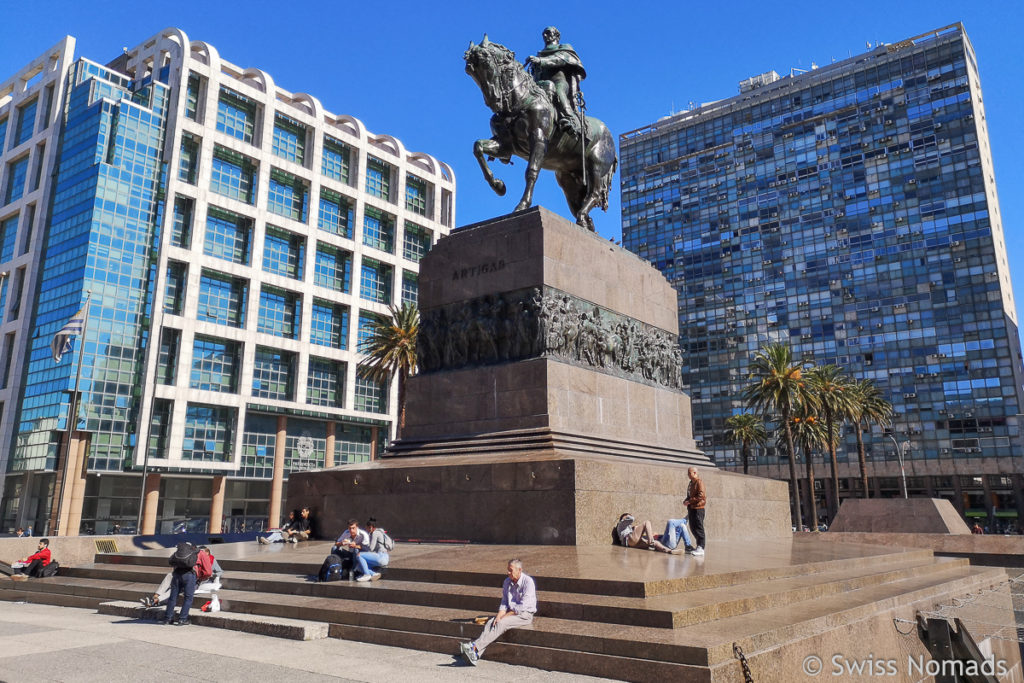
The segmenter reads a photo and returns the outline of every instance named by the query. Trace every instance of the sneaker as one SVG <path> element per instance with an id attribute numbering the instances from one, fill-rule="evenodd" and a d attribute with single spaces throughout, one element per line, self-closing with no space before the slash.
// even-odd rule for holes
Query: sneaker
<path id="1" fill-rule="evenodd" d="M 705 552 L 703 548 L 701 547 L 697 547 L 692 551 L 692 555 L 697 556 L 704 556 Z"/>
<path id="2" fill-rule="evenodd" d="M 149 608 L 148 607 L 152 606 L 152 598 L 149 596 L 145 596 L 140 599 L 141 606 Z"/>
<path id="3" fill-rule="evenodd" d="M 355 581 L 362 582 L 368 582 L 373 580 L 374 574 L 361 574 Z"/>
<path id="4" fill-rule="evenodd" d="M 377 572 L 373 572 L 370 579 L 371 581 L 375 581 L 380 579 L 381 577 L 381 573 Z"/>
<path id="5" fill-rule="evenodd" d="M 479 658 L 474 645 L 470 642 L 466 642 L 461 644 L 460 645 L 460 651 L 465 660 L 471 665 L 476 666 Z"/>
<path id="6" fill-rule="evenodd" d="M 259 544 L 264 545 L 269 545 L 270 541 L 266 538 L 261 536 L 257 540 Z"/>
<path id="7" fill-rule="evenodd" d="M 289 538 L 288 541 L 289 542 L 293 544 L 297 544 L 299 539 L 293 536 L 294 537 Z"/>
<path id="8" fill-rule="evenodd" d="M 29 577 L 24 574 L 12 574 L 10 577 L 11 580 L 16 581 L 27 581 Z"/>
<path id="9" fill-rule="evenodd" d="M 187 626 L 191 624 L 190 619 L 186 618 L 185 619 L 181 619 L 176 621 L 174 625 L 179 626 Z"/>

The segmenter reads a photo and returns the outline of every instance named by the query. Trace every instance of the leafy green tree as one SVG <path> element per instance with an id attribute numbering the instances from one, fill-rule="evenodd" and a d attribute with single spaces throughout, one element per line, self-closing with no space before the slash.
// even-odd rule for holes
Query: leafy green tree
<path id="1" fill-rule="evenodd" d="M 807 379 L 810 390 L 816 398 L 819 408 L 819 415 L 824 418 L 825 425 L 822 431 L 830 458 L 830 470 L 833 492 L 833 508 L 829 510 L 829 522 L 837 515 L 840 498 L 836 449 L 838 444 L 839 427 L 852 410 L 853 396 L 851 381 L 839 366 L 830 364 L 823 366 L 818 366 L 807 372 Z"/>
<path id="2" fill-rule="evenodd" d="M 863 493 L 863 497 L 868 498 L 869 493 L 865 451 L 863 440 L 863 429 L 873 424 L 884 427 L 890 425 L 893 414 L 893 407 L 884 397 L 873 380 L 866 379 L 857 381 L 853 384 L 853 399 L 850 412 L 850 419 L 854 424 L 858 450 L 858 456 Z"/>
<path id="3" fill-rule="evenodd" d="M 390 306 L 391 317 L 375 320 L 372 324 L 369 336 L 359 349 L 369 356 L 368 368 L 370 377 L 377 381 L 387 384 L 392 376 L 396 376 L 398 384 L 398 421 L 396 431 L 396 438 L 400 438 L 405 425 L 406 382 L 409 377 L 417 372 L 416 344 L 420 318 L 417 304 L 405 302 L 400 307 Z"/>
<path id="4" fill-rule="evenodd" d="M 792 432 L 791 420 L 800 404 L 813 404 L 814 398 L 808 391 L 803 380 L 804 363 L 794 361 L 788 344 L 774 343 L 766 346 L 756 354 L 750 365 L 749 384 L 744 390 L 742 395 L 748 407 L 766 417 L 770 416 L 783 427 L 786 448 L 789 460 L 793 514 L 798 529 L 802 528 L 802 515 L 799 502 L 798 483 L 795 464 L 796 456 Z"/>
<path id="5" fill-rule="evenodd" d="M 751 445 L 764 445 L 768 437 L 767 431 L 761 418 L 751 413 L 743 413 L 729 418 L 724 422 L 727 428 L 727 437 L 735 443 L 740 444 L 742 457 L 743 473 L 748 475 L 748 469 Z"/>
<path id="6" fill-rule="evenodd" d="M 792 418 L 792 429 L 797 446 L 803 451 L 805 462 L 810 522 L 808 526 L 811 530 L 816 532 L 818 528 L 817 502 L 815 492 L 815 478 L 813 460 L 813 452 L 823 446 L 826 440 L 825 428 L 821 421 L 814 415 L 810 414 L 805 410 L 805 406 L 800 406 L 799 414 Z"/>

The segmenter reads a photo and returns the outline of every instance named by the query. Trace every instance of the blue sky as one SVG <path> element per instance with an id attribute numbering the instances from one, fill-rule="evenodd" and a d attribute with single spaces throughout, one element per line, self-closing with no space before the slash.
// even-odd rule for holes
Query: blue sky
<path id="1" fill-rule="evenodd" d="M 384 2 L 197 2 L 190 0 L 158 3 L 52 0 L 42 20 L 36 3 L 5 3 L 3 39 L 0 43 L 0 77 L 8 75 L 68 33 L 78 38 L 78 55 L 105 62 L 170 25 L 183 29 L 191 39 L 210 42 L 230 63 L 266 70 L 281 88 L 316 95 L 329 111 L 359 117 L 372 132 L 395 135 L 411 150 L 429 153 L 449 163 L 457 175 L 457 223 L 463 225 L 511 211 L 522 190 L 525 161 L 495 168 L 510 190 L 504 199 L 496 196 L 483 181 L 471 152 L 474 139 L 489 136 L 489 115 L 477 87 L 464 72 L 462 56 L 470 40 L 479 41 L 484 33 L 514 50 L 520 60 L 542 47 L 541 30 L 552 23 L 578 51 L 589 74 L 583 85 L 590 113 L 606 121 L 615 136 L 695 104 L 733 96 L 741 79 L 773 69 L 783 74 L 866 52 L 866 41 L 896 42 L 961 20 L 977 52 L 1016 300 L 1024 299 L 1024 162 L 1022 41 L 1024 2 L 926 0 L 838 2 L 819 1 L 703 3 L 683 2 L 637 5 L 621 2 Z M 621 237 L 618 177 L 608 213 L 593 212 L 600 234 Z M 564 200 L 551 175 L 544 173 L 534 201 L 565 214 Z"/>

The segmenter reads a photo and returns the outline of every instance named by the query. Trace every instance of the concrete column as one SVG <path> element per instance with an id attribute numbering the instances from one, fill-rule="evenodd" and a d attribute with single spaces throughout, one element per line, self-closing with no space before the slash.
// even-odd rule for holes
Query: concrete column
<path id="1" fill-rule="evenodd" d="M 280 526 L 282 499 L 284 464 L 285 460 L 287 429 L 287 417 L 279 416 L 278 421 L 272 484 L 268 515 L 268 528 L 276 528 Z"/>
<path id="2" fill-rule="evenodd" d="M 325 464 L 325 468 L 333 468 L 335 463 L 334 459 L 336 444 L 336 423 L 331 421 L 326 424 L 326 441 Z"/>
<path id="3" fill-rule="evenodd" d="M 226 484 L 224 475 L 214 476 L 212 483 L 212 493 L 210 511 L 209 534 L 218 534 L 222 533 L 223 510 Z"/>
<path id="4" fill-rule="evenodd" d="M 996 507 L 994 494 L 990 486 L 989 478 L 989 474 L 982 474 L 981 476 L 984 494 L 984 499 L 985 509 L 988 515 L 987 524 L 991 533 L 996 533 L 996 519 L 995 515 Z"/>
<path id="5" fill-rule="evenodd" d="M 157 513 L 159 500 L 159 493 L 161 477 L 161 473 L 148 473 L 145 482 L 144 498 L 142 520 L 142 527 L 138 532 L 143 535 L 150 535 L 156 532 Z"/>
<path id="6" fill-rule="evenodd" d="M 67 536 L 78 536 L 80 532 L 82 513 L 87 479 L 88 465 L 88 455 L 91 443 L 90 433 L 80 432 L 77 447 L 77 462 L 74 471 L 71 475 L 70 490 L 71 494 L 68 515 Z"/>
<path id="7" fill-rule="evenodd" d="M 54 492 L 54 496 L 51 506 L 57 508 L 51 516 L 50 533 L 61 536 L 67 535 L 74 476 L 78 466 L 78 432 L 74 432 L 67 435 L 71 442 L 64 441 L 61 445 L 65 452 L 63 465 L 57 468 Z"/>
<path id="8" fill-rule="evenodd" d="M 1020 474 L 1013 474 L 1011 477 L 1016 508 L 1018 512 L 1018 526 L 1024 525 L 1024 495 L 1022 495 L 1022 488 L 1024 488 L 1024 483 Z"/>
<path id="9" fill-rule="evenodd" d="M 371 432 L 370 457 L 371 461 L 377 460 L 379 456 L 378 453 L 379 426 L 371 426 Z"/>
<path id="10" fill-rule="evenodd" d="M 961 486 L 960 477 L 959 473 L 954 473 L 952 476 L 953 487 L 954 491 L 954 499 L 953 504 L 962 519 L 965 519 L 966 505 L 963 496 L 963 492 Z"/>

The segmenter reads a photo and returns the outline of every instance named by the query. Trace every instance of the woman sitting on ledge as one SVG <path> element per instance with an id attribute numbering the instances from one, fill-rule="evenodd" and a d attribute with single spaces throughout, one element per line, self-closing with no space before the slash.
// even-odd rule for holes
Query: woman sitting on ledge
<path id="1" fill-rule="evenodd" d="M 627 547 L 643 549 L 654 549 L 658 551 L 673 554 L 673 550 L 654 539 L 652 523 L 648 520 L 639 525 L 631 514 L 623 513 L 620 517 L 616 529 L 616 533 L 621 544 Z"/>

